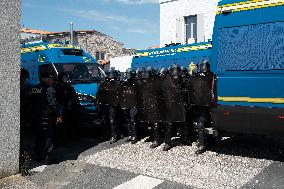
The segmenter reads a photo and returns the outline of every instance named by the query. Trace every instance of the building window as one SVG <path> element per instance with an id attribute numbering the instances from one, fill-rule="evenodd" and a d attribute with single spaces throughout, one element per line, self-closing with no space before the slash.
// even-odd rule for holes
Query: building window
<path id="1" fill-rule="evenodd" d="M 105 53 L 103 52 L 101 52 L 101 60 L 105 60 Z"/>
<path id="2" fill-rule="evenodd" d="M 105 52 L 96 52 L 96 60 L 105 60 L 106 56 L 105 58 Z"/>
<path id="3" fill-rule="evenodd" d="M 188 43 L 188 44 L 197 42 L 197 15 L 192 15 L 194 16 L 189 16 L 185 17 L 185 31 L 186 43 Z"/>
<path id="4" fill-rule="evenodd" d="M 96 60 L 100 60 L 100 53 L 98 52 L 96 52 Z"/>

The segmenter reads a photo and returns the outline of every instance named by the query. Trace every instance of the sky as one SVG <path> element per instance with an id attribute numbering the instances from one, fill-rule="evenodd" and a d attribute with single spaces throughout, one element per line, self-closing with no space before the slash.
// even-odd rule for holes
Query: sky
<path id="1" fill-rule="evenodd" d="M 144 49 L 159 44 L 159 35 L 160 31 L 159 24 L 160 19 L 159 6 L 159 0 L 46 0 L 22 0 L 22 13 L 21 24 L 27 28 L 57 32 L 69 30 L 69 24 L 72 20 L 74 24 L 74 30 L 95 30 L 108 35 L 123 43 L 126 48 Z"/>

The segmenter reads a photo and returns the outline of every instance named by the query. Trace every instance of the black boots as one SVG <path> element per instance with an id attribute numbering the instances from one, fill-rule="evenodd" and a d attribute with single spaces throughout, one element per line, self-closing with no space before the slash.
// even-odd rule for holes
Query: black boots
<path id="1" fill-rule="evenodd" d="M 198 132 L 198 137 L 197 142 L 198 150 L 194 153 L 197 154 L 201 154 L 205 152 L 206 151 L 205 144 L 205 124 L 201 123 L 198 123 L 196 124 Z"/>
<path id="2" fill-rule="evenodd" d="M 166 143 L 163 148 L 163 151 L 167 151 L 171 149 L 172 148 L 171 144 Z"/>
<path id="3" fill-rule="evenodd" d="M 118 141 L 118 138 L 116 137 L 111 137 L 110 142 L 110 144 L 112 144 Z"/>
<path id="4" fill-rule="evenodd" d="M 126 138 L 125 142 L 131 142 L 132 138 L 130 135 L 128 138 L 127 136 L 127 140 Z"/>
<path id="5" fill-rule="evenodd" d="M 195 152 L 195 154 L 199 155 L 197 154 L 203 154 L 206 150 L 205 146 L 198 146 L 198 148 Z"/>
<path id="6" fill-rule="evenodd" d="M 161 145 L 162 143 L 160 141 L 156 141 L 156 140 L 151 144 L 150 148 L 155 148 Z"/>
<path id="7" fill-rule="evenodd" d="M 161 140 L 162 142 L 161 137 L 161 131 L 159 126 L 158 123 L 154 123 L 154 141 L 151 145 L 150 148 L 155 148 L 161 145 L 162 144 Z"/>
<path id="8" fill-rule="evenodd" d="M 135 144 L 139 141 L 137 137 L 132 137 L 131 144 Z"/>
<path id="9" fill-rule="evenodd" d="M 163 151 L 167 151 L 172 148 L 172 144 L 171 146 L 172 141 L 171 140 L 172 136 L 173 124 L 171 123 L 167 123 L 166 131 L 165 136 L 165 146 L 163 147 Z"/>

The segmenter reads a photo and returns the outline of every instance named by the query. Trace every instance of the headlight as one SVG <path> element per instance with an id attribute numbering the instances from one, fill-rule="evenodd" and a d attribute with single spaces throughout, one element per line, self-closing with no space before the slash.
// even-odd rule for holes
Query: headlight
<path id="1" fill-rule="evenodd" d="M 78 97 L 80 101 L 80 102 L 87 103 L 96 103 L 96 96 L 95 96 L 84 94 L 77 93 Z"/>

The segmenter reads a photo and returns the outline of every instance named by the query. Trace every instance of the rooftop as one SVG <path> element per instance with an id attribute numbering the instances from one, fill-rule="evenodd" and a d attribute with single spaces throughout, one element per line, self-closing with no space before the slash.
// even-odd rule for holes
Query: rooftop
<path id="1" fill-rule="evenodd" d="M 51 32 L 42 30 L 38 30 L 27 28 L 22 28 L 21 31 L 23 33 L 29 34 L 33 34 L 47 36 L 61 36 L 70 35 L 70 31 L 55 32 Z M 110 36 L 107 35 L 102 33 L 95 30 L 74 30 L 74 34 L 83 34 L 81 35 L 88 34 L 93 34 L 95 33 L 99 35 L 107 37 L 122 44 L 122 45 L 124 44 L 116 40 Z"/>
<path id="2" fill-rule="evenodd" d="M 52 32 L 40 30 L 38 30 L 27 28 L 22 28 L 21 31 L 23 33 L 34 34 L 43 35 L 52 34 Z"/>

